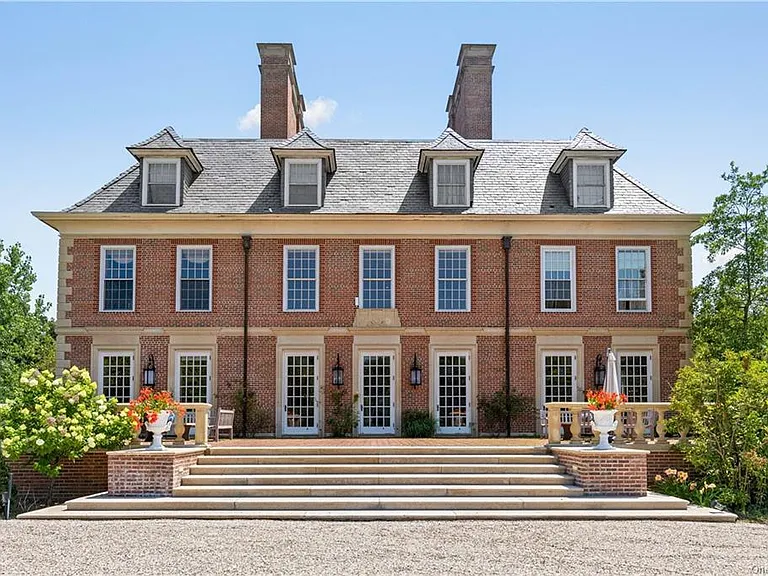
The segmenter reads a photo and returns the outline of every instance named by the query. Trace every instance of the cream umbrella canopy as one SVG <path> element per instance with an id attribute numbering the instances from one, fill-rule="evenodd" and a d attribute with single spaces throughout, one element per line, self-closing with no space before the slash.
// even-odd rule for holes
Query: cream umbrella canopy
<path id="1" fill-rule="evenodd" d="M 600 433 L 599 443 L 593 448 L 596 450 L 609 450 L 613 448 L 609 442 L 609 433 L 615 431 L 620 424 L 615 418 L 616 410 L 606 410 L 596 411 L 592 410 L 593 423 L 592 428 Z M 603 389 L 608 394 L 613 393 L 620 394 L 620 387 L 618 378 L 616 357 L 609 347 L 607 356 L 606 377 L 605 385 Z"/>
<path id="2" fill-rule="evenodd" d="M 606 382 L 604 388 L 605 393 L 614 393 L 619 394 L 621 393 L 617 369 L 617 363 L 616 356 L 610 348 L 608 350 L 606 372 Z"/>

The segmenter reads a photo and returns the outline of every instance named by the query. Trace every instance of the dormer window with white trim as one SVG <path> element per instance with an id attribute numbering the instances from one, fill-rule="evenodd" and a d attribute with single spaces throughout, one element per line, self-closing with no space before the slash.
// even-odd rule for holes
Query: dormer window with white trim
<path id="1" fill-rule="evenodd" d="M 181 160 L 177 158 L 173 159 L 161 158 L 144 158 L 142 174 L 142 205 L 147 206 L 179 206 L 181 197 Z"/>
<path id="2" fill-rule="evenodd" d="M 573 180 L 575 184 L 574 207 L 598 207 L 602 208 L 609 207 L 610 191 L 610 161 L 573 161 Z"/>
<path id="3" fill-rule="evenodd" d="M 285 159 L 285 172 L 284 205 L 292 207 L 317 207 L 321 206 L 322 186 L 322 161 L 318 159 L 305 160 L 293 159 Z"/>
<path id="4" fill-rule="evenodd" d="M 434 159 L 433 184 L 435 207 L 468 207 L 470 203 L 470 160 L 440 160 Z"/>

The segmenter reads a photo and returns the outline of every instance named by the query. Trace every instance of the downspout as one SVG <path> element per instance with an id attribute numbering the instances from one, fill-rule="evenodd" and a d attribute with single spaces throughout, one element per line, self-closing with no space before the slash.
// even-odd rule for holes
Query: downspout
<path id="1" fill-rule="evenodd" d="M 242 393 L 243 397 L 242 408 L 242 425 L 243 437 L 247 437 L 248 386 L 248 336 L 249 314 L 249 255 L 251 247 L 252 241 L 251 235 L 243 235 L 242 240 L 244 269 L 243 282 L 243 355 L 242 378 Z"/>
<path id="2" fill-rule="evenodd" d="M 510 263 L 511 236 L 502 236 L 502 244 L 505 255 L 505 330 L 504 334 L 505 338 L 505 383 L 506 405 L 506 436 L 511 438 L 511 408 L 510 404 L 511 394 L 511 375 L 510 364 L 511 360 L 510 345 Z"/>

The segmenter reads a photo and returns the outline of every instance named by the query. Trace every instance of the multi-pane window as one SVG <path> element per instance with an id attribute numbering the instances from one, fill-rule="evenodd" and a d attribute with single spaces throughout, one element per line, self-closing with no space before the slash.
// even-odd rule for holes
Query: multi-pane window
<path id="1" fill-rule="evenodd" d="M 608 175 L 608 163 L 575 163 L 576 203 L 577 207 L 603 207 L 607 206 Z"/>
<path id="2" fill-rule="evenodd" d="M 441 207 L 469 206 L 469 161 L 443 161 L 435 160 L 435 179 L 433 184 L 435 189 L 435 205 Z"/>
<path id="3" fill-rule="evenodd" d="M 564 354 L 544 354 L 543 359 L 543 371 L 544 403 L 555 402 L 570 402 L 574 401 L 575 367 L 576 358 L 574 353 L 566 353 Z"/>
<path id="4" fill-rule="evenodd" d="M 318 269 L 319 251 L 318 247 L 309 246 L 305 247 L 284 247 L 284 311 L 317 311 L 319 294 Z"/>
<path id="5" fill-rule="evenodd" d="M 394 248 L 388 247 L 361 247 L 360 278 L 361 308 L 394 308 Z"/>
<path id="6" fill-rule="evenodd" d="M 179 245 L 177 256 L 177 311 L 211 311 L 211 247 L 203 246 L 184 247 Z"/>
<path id="7" fill-rule="evenodd" d="M 622 393 L 626 394 L 629 402 L 648 402 L 652 401 L 651 394 L 651 360 L 649 354 L 619 354 L 620 388 Z"/>
<path id="8" fill-rule="evenodd" d="M 616 255 L 617 283 L 617 311 L 650 311 L 650 287 L 649 283 L 650 251 L 648 247 L 627 247 L 625 248 L 617 248 Z"/>
<path id="9" fill-rule="evenodd" d="M 436 311 L 470 311 L 470 253 L 468 247 L 436 247 Z"/>
<path id="10" fill-rule="evenodd" d="M 99 393 L 103 394 L 108 398 L 116 398 L 119 403 L 126 403 L 130 402 L 133 396 L 133 355 L 129 352 L 103 352 L 99 354 L 100 366 Z"/>
<path id="11" fill-rule="evenodd" d="M 320 206 L 321 161 L 317 160 L 307 161 L 286 160 L 286 165 L 287 171 L 286 178 L 285 205 L 290 206 Z"/>
<path id="12" fill-rule="evenodd" d="M 210 364 L 210 352 L 179 352 L 176 357 L 177 365 L 177 401 L 184 403 L 205 403 L 210 401 L 210 377 L 211 373 Z"/>
<path id="13" fill-rule="evenodd" d="M 145 159 L 144 164 L 145 168 L 144 185 L 144 205 L 179 205 L 180 160 L 175 159 L 169 160 Z"/>
<path id="14" fill-rule="evenodd" d="M 317 429 L 317 356 L 306 354 L 286 354 L 285 359 L 284 420 L 284 431 L 296 433 L 315 433 Z"/>
<path id="15" fill-rule="evenodd" d="M 576 307 L 575 288 L 575 247 L 541 247 L 541 305 L 542 311 L 574 311 Z"/>
<path id="16" fill-rule="evenodd" d="M 104 312 L 129 312 L 134 310 L 135 278 L 135 246 L 103 246 L 101 252 L 101 303 L 100 310 Z"/>

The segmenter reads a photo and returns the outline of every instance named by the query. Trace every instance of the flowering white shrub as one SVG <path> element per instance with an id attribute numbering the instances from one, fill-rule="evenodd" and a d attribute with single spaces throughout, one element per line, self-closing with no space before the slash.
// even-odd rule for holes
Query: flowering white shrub
<path id="1" fill-rule="evenodd" d="M 88 371 L 75 367 L 63 371 L 62 377 L 55 379 L 50 371 L 27 370 L 22 376 L 18 385 L 13 387 L 9 395 L 0 406 L 0 449 L 2 456 L 10 460 L 16 460 L 23 456 L 30 456 L 34 469 L 51 479 L 59 475 L 63 461 L 78 459 L 91 449 L 116 449 L 129 443 L 133 434 L 133 427 L 125 409 L 119 411 L 115 399 L 108 400 L 102 395 L 96 395 L 97 384 L 91 380 Z"/>

